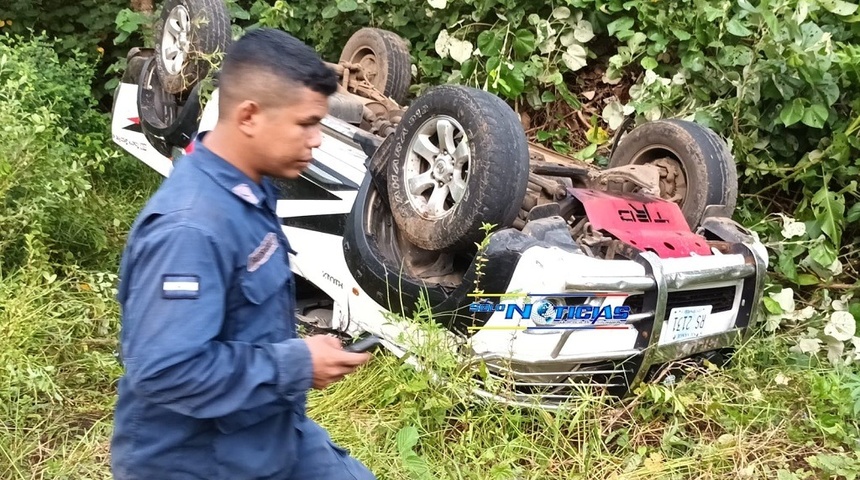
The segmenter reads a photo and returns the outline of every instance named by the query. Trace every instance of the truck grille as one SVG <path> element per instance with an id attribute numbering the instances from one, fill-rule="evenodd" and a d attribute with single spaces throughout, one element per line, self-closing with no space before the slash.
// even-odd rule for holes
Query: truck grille
<path id="1" fill-rule="evenodd" d="M 736 286 L 731 286 L 727 287 L 713 288 L 698 290 L 670 292 L 667 299 L 667 312 L 674 308 L 696 306 L 709 304 L 713 306 L 712 313 L 722 312 L 731 310 L 734 303 L 736 292 Z"/>
<path id="2" fill-rule="evenodd" d="M 668 312 L 674 308 L 704 305 L 712 305 L 712 313 L 717 313 L 731 310 L 736 296 L 736 286 L 729 286 L 727 287 L 709 288 L 705 289 L 670 292 L 668 293 L 666 310 Z M 631 307 L 631 313 L 641 313 L 644 299 L 644 295 L 632 295 L 623 303 Z"/>

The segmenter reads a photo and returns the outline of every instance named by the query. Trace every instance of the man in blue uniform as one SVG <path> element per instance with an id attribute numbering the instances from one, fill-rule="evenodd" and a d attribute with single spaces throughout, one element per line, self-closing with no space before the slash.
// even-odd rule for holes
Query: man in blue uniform
<path id="1" fill-rule="evenodd" d="M 345 352 L 337 339 L 327 336 L 297 338 L 294 317 L 294 280 L 287 255 L 293 252 L 276 215 L 276 191 L 266 177 L 296 178 L 311 162 L 311 149 L 321 145 L 320 121 L 328 112 L 328 97 L 337 89 L 336 77 L 311 48 L 282 31 L 263 29 L 250 32 L 228 49 L 219 78 L 219 118 L 216 127 L 196 140 L 192 153 L 178 161 L 172 173 L 140 214 L 131 230 L 121 266 L 119 300 L 122 307 L 121 354 L 126 373 L 120 381 L 112 448 L 112 471 L 117 480 L 373 479 L 372 473 L 333 442 L 325 431 L 305 415 L 306 393 L 311 388 L 325 388 L 367 361 L 370 355 Z"/>

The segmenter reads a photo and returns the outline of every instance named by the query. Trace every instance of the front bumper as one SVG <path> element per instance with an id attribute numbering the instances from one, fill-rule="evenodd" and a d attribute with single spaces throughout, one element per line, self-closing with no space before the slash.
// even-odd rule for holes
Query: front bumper
<path id="1" fill-rule="evenodd" d="M 637 305 L 627 321 L 625 330 L 570 330 L 529 332 L 503 329 L 513 321 L 504 319 L 502 312 L 496 312 L 471 339 L 475 371 L 480 372 L 476 394 L 504 403 L 553 409 L 577 395 L 583 386 L 602 389 L 622 397 L 667 364 L 699 355 L 731 349 L 748 336 L 756 321 L 756 310 L 761 301 L 768 261 L 765 249 L 738 225 L 723 218 L 704 223 L 712 239 L 725 242 L 722 255 L 673 259 L 663 259 L 647 251 L 631 261 L 594 259 L 579 253 L 535 246 L 524 252 L 507 291 L 560 290 L 567 293 L 586 292 L 620 292 L 630 295 L 617 300 L 591 299 L 597 301 Z M 709 315 L 707 321 L 714 325 L 698 337 L 674 341 L 664 335 L 668 314 L 673 305 L 707 303 L 709 293 L 732 291 L 730 299 L 721 311 Z M 544 272 L 543 278 L 536 280 L 535 270 Z"/>

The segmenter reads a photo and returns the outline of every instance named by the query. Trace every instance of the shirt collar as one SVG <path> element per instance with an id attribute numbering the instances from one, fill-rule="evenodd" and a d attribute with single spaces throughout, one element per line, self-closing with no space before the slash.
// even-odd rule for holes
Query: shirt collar
<path id="1" fill-rule="evenodd" d="M 225 190 L 229 191 L 244 201 L 260 208 L 264 203 L 272 212 L 276 211 L 277 192 L 270 180 L 264 177 L 259 184 L 251 179 L 237 168 L 203 145 L 202 140 L 206 132 L 198 135 L 194 142 L 192 153 L 188 155 L 187 160 L 210 177 Z"/>

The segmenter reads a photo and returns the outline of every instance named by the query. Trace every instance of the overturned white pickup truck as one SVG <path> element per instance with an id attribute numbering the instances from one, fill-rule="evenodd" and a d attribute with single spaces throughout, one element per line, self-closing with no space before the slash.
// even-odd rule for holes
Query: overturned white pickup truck
<path id="1" fill-rule="evenodd" d="M 298 281 L 298 314 L 301 321 L 349 336 L 378 335 L 390 351 L 401 356 L 411 348 L 403 339 L 421 296 L 437 321 L 456 337 L 465 360 L 475 363 L 476 393 L 504 402 L 553 408 L 571 397 L 574 385 L 589 384 L 622 395 L 672 362 L 692 357 L 723 361 L 754 326 L 767 266 L 767 251 L 750 233 L 731 219 L 737 196 L 737 170 L 724 142 L 713 132 L 692 122 L 664 120 L 643 124 L 623 136 L 611 153 L 610 168 L 599 169 L 528 143 L 516 114 L 500 99 L 484 91 L 451 85 L 433 88 L 403 108 L 410 77 L 410 57 L 404 41 L 389 31 L 363 28 L 351 38 L 337 64 L 330 64 L 343 81 L 342 90 L 332 98 L 321 147 L 315 151 L 313 163 L 300 179 L 278 182 L 283 191 L 277 209 L 290 242 L 301 254 L 290 259 Z M 217 115 L 217 87 L 208 103 L 202 104 L 199 88 L 206 72 L 187 53 L 225 47 L 229 39 L 229 26 L 220 21 L 190 22 L 188 18 L 211 14 L 212 1 L 169 2 L 159 25 L 158 49 L 130 51 L 127 70 L 115 94 L 112 124 L 114 142 L 165 176 L 197 133 L 210 129 Z M 487 374 L 506 389 L 487 389 Z M 480 228 L 485 224 L 496 225 L 488 234 Z M 194 45 L 195 38 L 207 38 L 207 43 Z M 210 29 L 204 37 L 193 29 Z"/>

